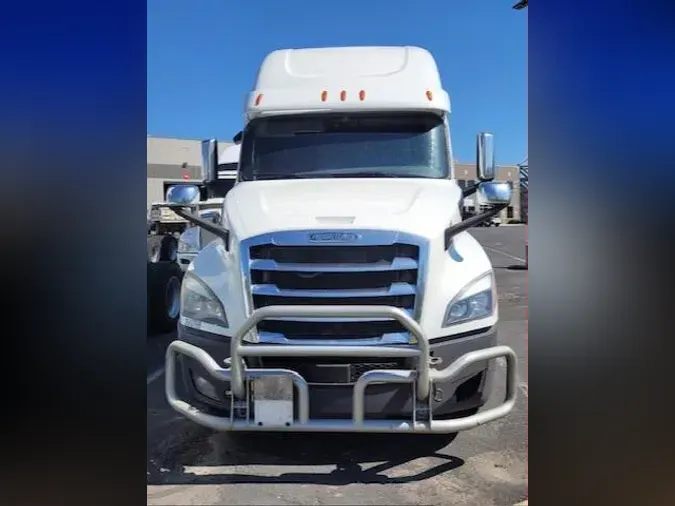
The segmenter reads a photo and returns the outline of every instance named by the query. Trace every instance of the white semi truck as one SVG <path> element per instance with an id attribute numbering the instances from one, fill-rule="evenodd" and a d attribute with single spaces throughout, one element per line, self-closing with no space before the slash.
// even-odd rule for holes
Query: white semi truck
<path id="1" fill-rule="evenodd" d="M 479 215 L 461 220 L 462 191 L 455 180 L 450 134 L 450 101 L 431 53 L 418 47 L 344 47 L 274 51 L 264 59 L 246 106 L 237 183 L 224 200 L 220 224 L 200 219 L 183 208 L 199 190 L 183 185 L 169 190 L 170 208 L 217 237 L 198 253 L 186 271 L 182 287 L 178 339 L 169 345 L 166 357 L 166 396 L 172 408 L 198 424 L 222 431 L 288 431 L 438 433 L 452 434 L 501 418 L 510 412 L 516 400 L 516 356 L 497 340 L 498 304 L 494 272 L 487 254 L 466 229 L 496 216 L 511 200 L 511 186 L 493 181 L 495 170 L 492 135 L 478 134 L 477 165 L 480 184 L 471 190 L 491 208 Z M 493 363 L 498 356 L 505 359 L 506 395 L 496 406 L 481 410 L 491 391 Z M 217 167 L 217 142 L 203 142 L 205 167 Z"/>

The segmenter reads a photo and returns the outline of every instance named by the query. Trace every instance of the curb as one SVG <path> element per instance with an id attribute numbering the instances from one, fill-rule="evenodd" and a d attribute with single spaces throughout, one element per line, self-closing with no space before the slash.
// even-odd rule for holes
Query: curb
<path id="1" fill-rule="evenodd" d="M 513 505 L 514 506 L 528 506 L 528 501 L 527 499 L 525 500 L 520 502 Z"/>

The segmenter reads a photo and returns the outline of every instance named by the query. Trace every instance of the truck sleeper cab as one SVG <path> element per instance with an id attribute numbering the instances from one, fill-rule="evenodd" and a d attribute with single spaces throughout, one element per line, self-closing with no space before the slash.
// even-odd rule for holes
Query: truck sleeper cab
<path id="1" fill-rule="evenodd" d="M 199 252 L 187 270 L 182 289 L 178 339 L 168 346 L 166 361 L 166 393 L 170 406 L 195 422 L 219 430 L 455 433 L 500 418 L 511 410 L 515 401 L 515 355 L 511 349 L 497 344 L 498 309 L 494 276 L 487 254 L 466 229 L 496 215 L 511 198 L 509 184 L 494 182 L 492 136 L 482 133 L 478 139 L 479 197 L 491 210 L 463 221 L 460 214 L 463 193 L 454 180 L 449 125 L 450 104 L 431 53 L 416 47 L 357 47 L 274 51 L 265 58 L 247 103 L 237 183 L 225 198 L 220 226 L 180 211 L 192 197 L 187 187 L 176 187 L 171 196 L 172 209 L 219 237 Z M 491 359 L 506 358 L 507 387 L 504 402 L 481 412 L 491 388 Z M 217 164 L 217 142 L 205 141 L 204 164 Z"/>

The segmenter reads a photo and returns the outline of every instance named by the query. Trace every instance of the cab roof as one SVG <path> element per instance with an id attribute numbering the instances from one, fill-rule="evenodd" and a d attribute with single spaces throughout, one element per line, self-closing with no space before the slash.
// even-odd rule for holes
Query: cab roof
<path id="1" fill-rule="evenodd" d="M 277 50 L 267 55 L 259 70 L 254 90 L 249 94 L 246 109 L 247 120 L 263 115 L 319 111 L 362 110 L 431 110 L 441 113 L 450 111 L 450 101 L 447 92 L 442 87 L 439 71 L 433 57 L 426 49 L 412 46 L 364 46 L 360 47 L 344 47 Z"/>

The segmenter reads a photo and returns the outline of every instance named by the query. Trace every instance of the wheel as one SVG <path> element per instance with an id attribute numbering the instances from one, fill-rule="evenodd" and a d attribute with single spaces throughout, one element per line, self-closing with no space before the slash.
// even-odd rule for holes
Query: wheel
<path id="1" fill-rule="evenodd" d="M 162 262 L 158 263 L 148 263 L 148 323 L 151 330 L 166 333 L 175 330 L 179 316 L 180 308 L 180 292 L 183 273 L 178 264 L 174 262 Z"/>
<path id="2" fill-rule="evenodd" d="M 501 225 L 499 223 L 495 223 L 494 225 L 495 227 L 499 227 Z"/>
<path id="3" fill-rule="evenodd" d="M 147 237 L 147 245 L 148 261 L 152 263 L 163 262 L 176 262 L 177 258 L 178 242 L 176 238 L 168 235 L 152 235 Z"/>

